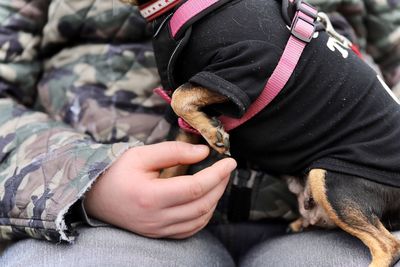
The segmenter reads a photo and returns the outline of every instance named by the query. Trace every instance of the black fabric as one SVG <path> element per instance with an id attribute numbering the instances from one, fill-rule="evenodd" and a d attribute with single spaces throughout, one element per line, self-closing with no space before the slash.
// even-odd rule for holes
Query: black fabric
<path id="1" fill-rule="evenodd" d="M 334 47 L 325 32 L 320 32 L 307 46 L 292 76 L 280 94 L 261 112 L 252 119 L 230 133 L 231 141 L 231 152 L 238 160 L 247 161 L 266 171 L 282 174 L 301 174 L 312 168 L 321 168 L 356 175 L 390 185 L 400 186 L 400 107 L 384 88 L 374 71 L 351 51 L 347 51 L 347 58 L 342 55 L 343 48 Z M 168 27 L 164 25 L 154 43 L 157 61 L 163 83 L 173 88 L 188 81 L 202 86 L 228 96 L 231 101 L 228 105 L 213 106 L 214 111 L 238 117 L 242 116 L 251 103 L 258 97 L 276 66 L 289 37 L 290 33 L 280 13 L 281 5 L 279 1 L 243 0 L 230 2 L 192 25 L 190 38 L 177 59 L 172 76 L 175 84 L 168 84 L 165 66 L 161 64 L 174 48 L 167 47 L 162 41 L 169 38 Z"/>

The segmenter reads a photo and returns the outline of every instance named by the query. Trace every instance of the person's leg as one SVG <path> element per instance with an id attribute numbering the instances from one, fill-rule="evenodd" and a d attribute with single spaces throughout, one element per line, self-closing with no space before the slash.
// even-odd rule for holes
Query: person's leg
<path id="1" fill-rule="evenodd" d="M 320 267 L 333 266 L 342 266 L 351 267 L 368 266 L 371 260 L 371 257 L 368 249 L 360 240 L 340 230 L 319 230 L 287 235 L 269 239 L 254 247 L 241 259 L 239 266 L 245 267 L 256 266 L 266 266 L 283 267 L 304 266 L 311 267 L 316 266 Z M 394 234 L 400 238 L 400 231 Z M 395 266 L 400 266 L 398 262 Z"/>
<path id="2" fill-rule="evenodd" d="M 250 249 L 255 245 L 258 244 L 264 240 L 267 240 L 273 237 L 282 235 L 286 233 L 287 225 L 286 223 L 278 222 L 272 222 L 256 223 L 246 222 L 244 223 L 221 224 L 215 225 L 210 225 L 207 229 L 215 236 L 219 239 L 229 252 L 233 258 L 236 262 Z"/>
<path id="3" fill-rule="evenodd" d="M 177 241 L 149 239 L 119 229 L 105 228 L 81 228 L 79 236 L 75 244 L 71 245 L 59 244 L 53 244 L 45 241 L 41 241 L 30 239 L 17 242 L 8 247 L 4 252 L 0 259 L 0 266 L 30 266 L 32 265 L 45 267 L 50 266 L 97 266 L 136 266 L 140 267 L 189 266 L 234 266 L 233 260 L 218 240 L 207 231 L 203 231 L 191 238 Z"/>

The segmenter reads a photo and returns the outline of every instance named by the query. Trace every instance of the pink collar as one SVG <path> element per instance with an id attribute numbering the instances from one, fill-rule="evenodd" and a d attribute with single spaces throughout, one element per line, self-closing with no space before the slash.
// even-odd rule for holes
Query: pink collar
<path id="1" fill-rule="evenodd" d="M 174 7 L 179 4 L 182 0 L 153 0 L 148 3 L 139 6 L 139 9 L 141 14 L 147 21 L 151 21 L 160 16 Z"/>

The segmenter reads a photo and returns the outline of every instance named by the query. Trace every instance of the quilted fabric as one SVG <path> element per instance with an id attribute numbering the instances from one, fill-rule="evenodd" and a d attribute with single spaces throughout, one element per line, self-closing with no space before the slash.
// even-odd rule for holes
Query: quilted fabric
<path id="1" fill-rule="evenodd" d="M 73 224 L 68 220 L 67 211 L 84 193 L 94 180 L 122 153 L 129 147 L 163 140 L 168 126 L 162 118 L 164 103 L 151 92 L 159 83 L 149 36 L 145 22 L 134 7 L 124 5 L 116 1 L 92 0 L 0 0 L 0 95 L 4 97 L 0 101 L 0 240 L 23 238 L 27 236 L 54 241 L 72 241 L 75 237 Z"/>

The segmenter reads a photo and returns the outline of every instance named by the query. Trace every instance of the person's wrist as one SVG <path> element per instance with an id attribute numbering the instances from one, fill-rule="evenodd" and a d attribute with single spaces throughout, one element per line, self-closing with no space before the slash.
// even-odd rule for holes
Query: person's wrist
<path id="1" fill-rule="evenodd" d="M 103 178 L 106 175 L 107 171 L 105 171 L 94 181 L 92 185 L 85 194 L 83 199 L 82 202 L 82 208 L 84 211 L 86 218 L 95 218 L 97 217 L 96 210 L 97 203 L 100 197 L 100 196 L 97 189 L 100 185 L 100 182 Z"/>

